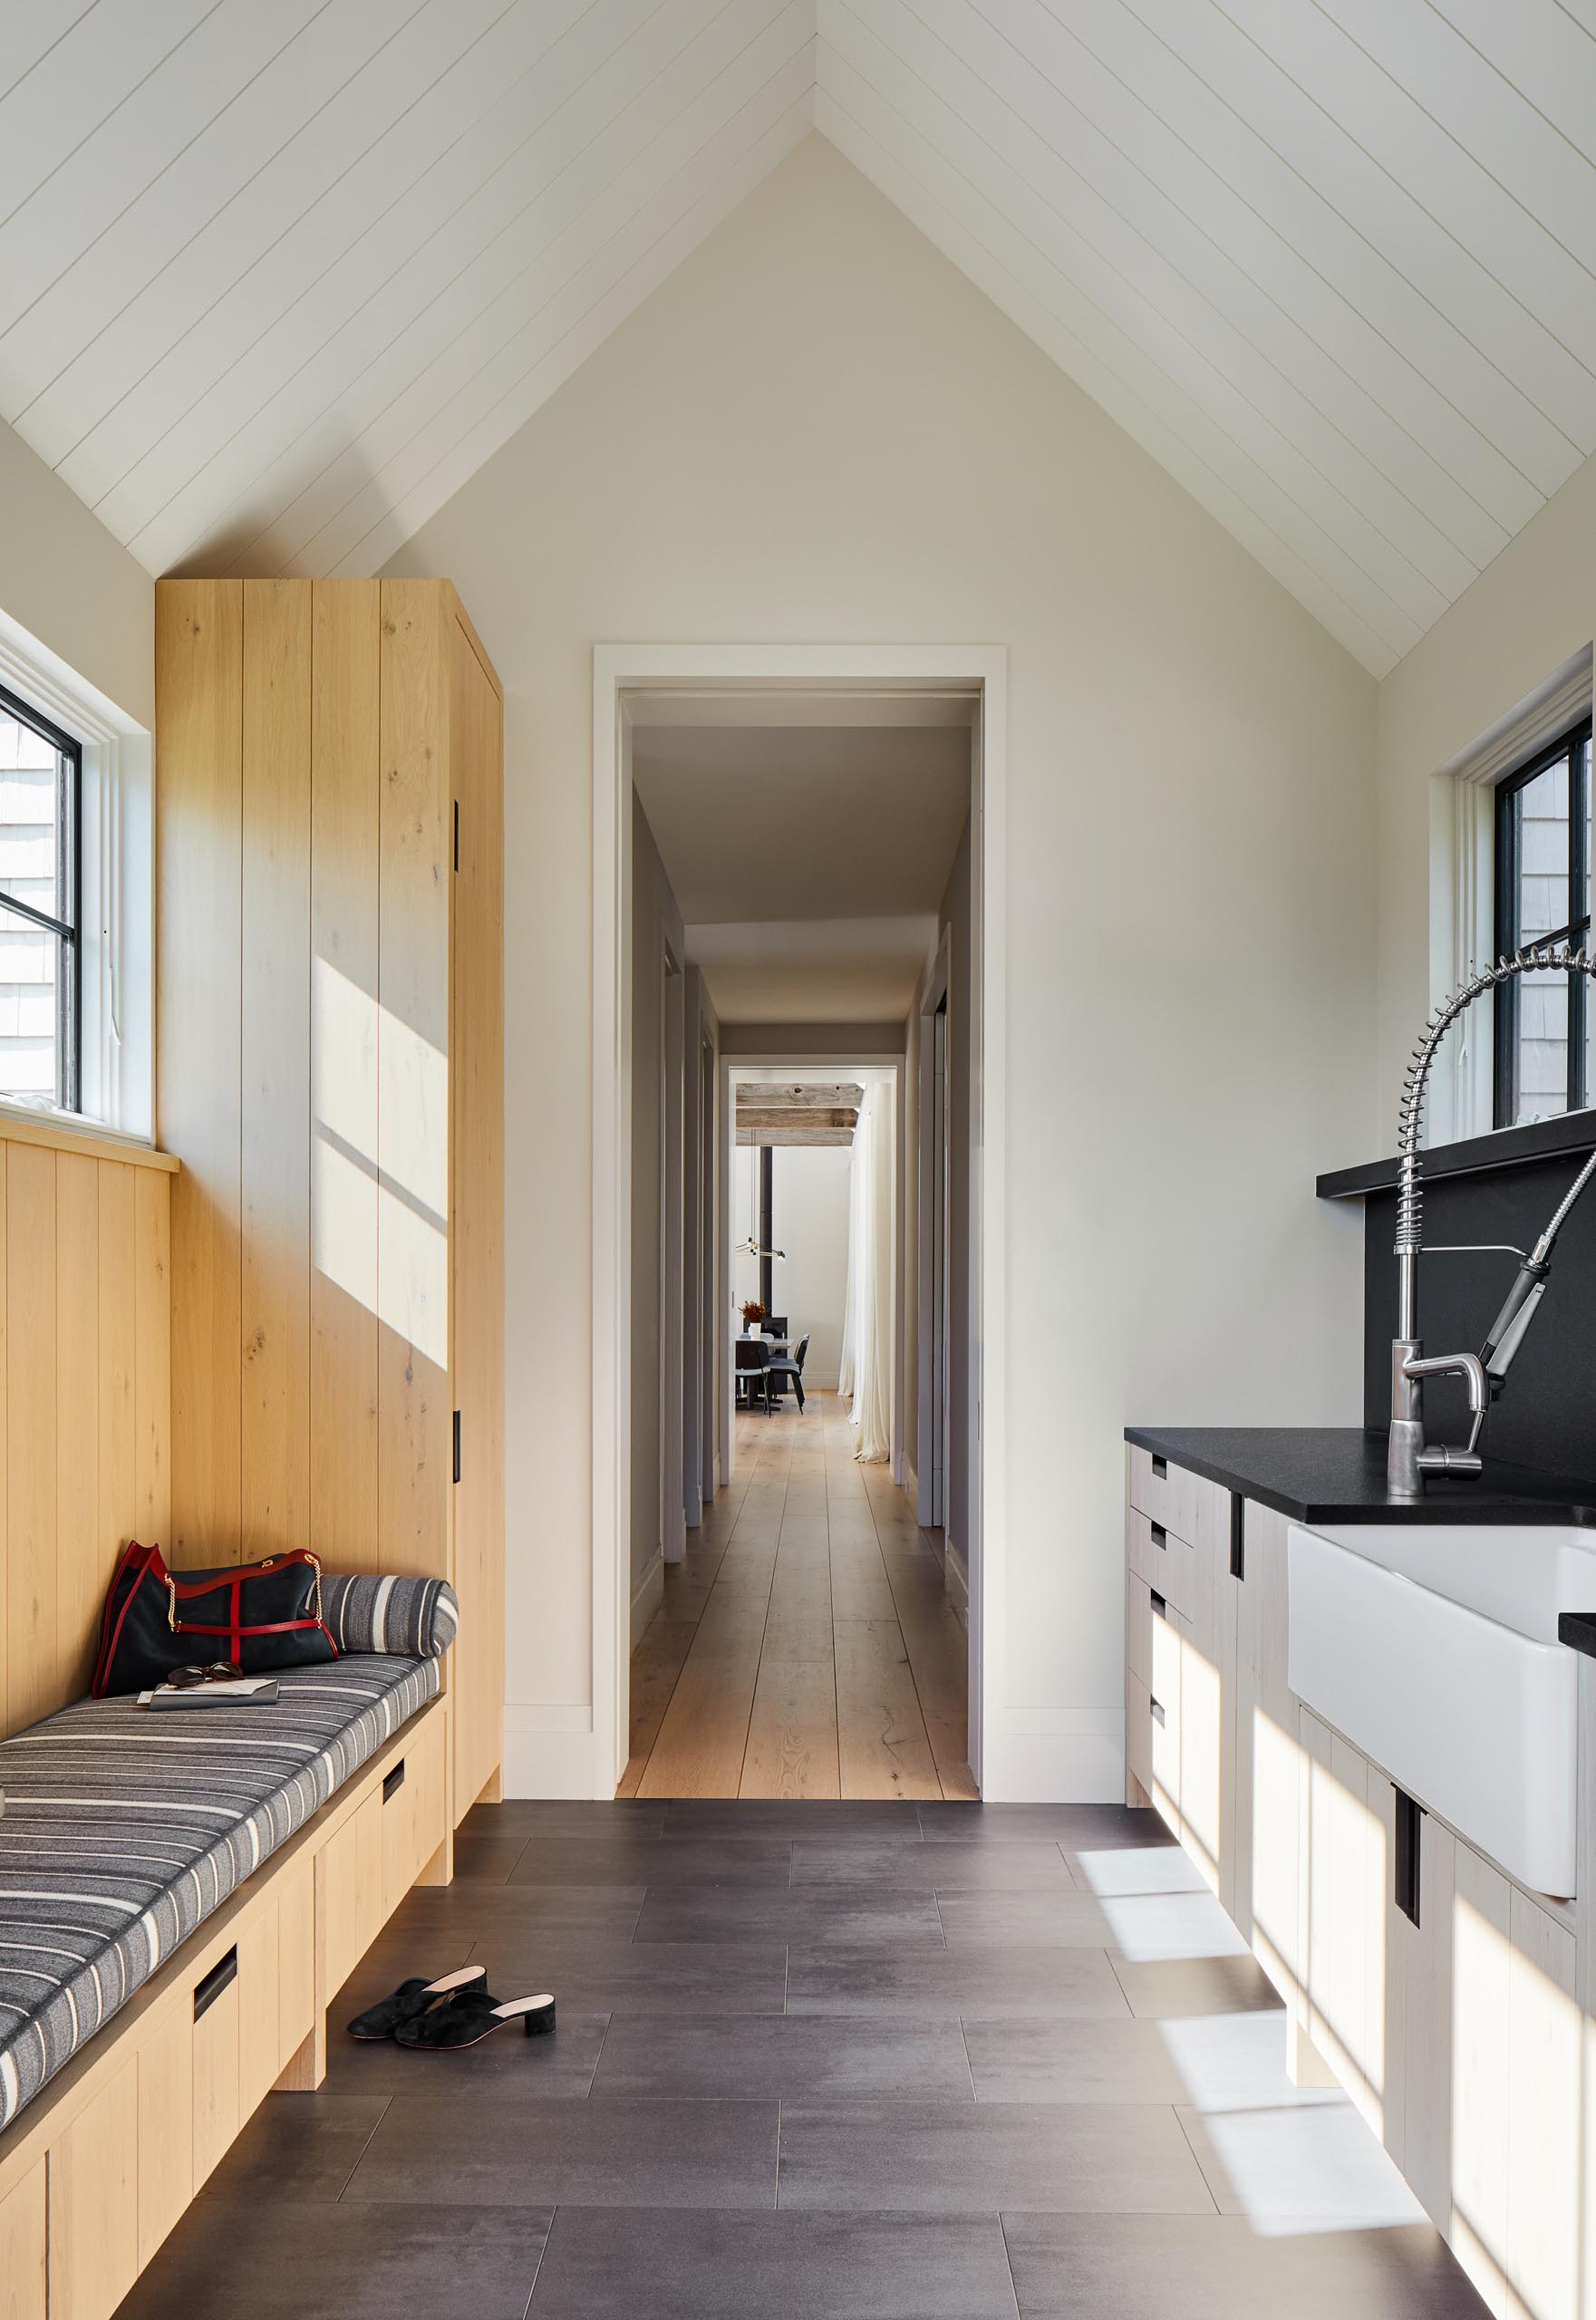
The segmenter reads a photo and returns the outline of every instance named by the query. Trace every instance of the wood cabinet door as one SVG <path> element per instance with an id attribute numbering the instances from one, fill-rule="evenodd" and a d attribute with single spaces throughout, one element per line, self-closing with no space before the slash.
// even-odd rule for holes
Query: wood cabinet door
<path id="1" fill-rule="evenodd" d="M 1301 1827 L 1302 1776 L 1298 1705 L 1287 1684 L 1287 1569 L 1285 1517 L 1250 1503 L 1244 1507 L 1243 1579 L 1234 1585 L 1236 1638 L 1232 1718 L 1234 1873 L 1230 1908 L 1233 1919 L 1288 2006 L 1297 2006 L 1302 1993 Z"/>
<path id="2" fill-rule="evenodd" d="M 1151 1717 L 1149 1791 L 1155 1808 L 1177 1837 L 1180 1831 L 1181 1759 L 1180 1755 L 1182 1648 L 1178 1613 L 1155 1597 L 1151 1649 L 1152 1664 L 1149 1712 Z"/>
<path id="3" fill-rule="evenodd" d="M 142 2028 L 138 2054 L 139 2190 L 139 2262 L 148 2264 L 193 2197 L 193 2114 L 192 1997 L 185 1986 L 148 2019 Z"/>
<path id="4" fill-rule="evenodd" d="M 1572 1932 L 1515 1887 L 1509 1895 L 1509 2035 L 1510 2055 L 1507 2206 L 1507 2272 L 1515 2308 L 1542 2320 L 1575 2320 L 1579 2308 L 1583 2174 L 1581 2157 L 1582 2040 L 1575 1977 L 1575 1943 Z"/>
<path id="5" fill-rule="evenodd" d="M 49 2320 L 108 2320 L 135 2279 L 139 2269 L 137 2062 L 131 2053 L 52 2146 L 47 2160 L 49 2295 Z"/>
<path id="6" fill-rule="evenodd" d="M 316 1911 L 320 1987 L 329 2000 L 336 1993 L 383 1922 L 383 1864 L 382 1802 L 380 1788 L 374 1789 L 321 1849 L 316 1864 Z"/>
<path id="7" fill-rule="evenodd" d="M 1381 2133 L 1385 2033 L 1383 1980 L 1389 1865 L 1384 1822 L 1369 1803 L 1371 1768 L 1361 1754 L 1305 1709 L 1301 1712 L 1301 1744 L 1307 1762 L 1307 1971 L 1309 2036 L 1378 2134 Z"/>
<path id="8" fill-rule="evenodd" d="M 46 2278 L 47 2222 L 46 2162 L 43 2156 L 0 2202 L 0 2320 L 46 2320 Z"/>

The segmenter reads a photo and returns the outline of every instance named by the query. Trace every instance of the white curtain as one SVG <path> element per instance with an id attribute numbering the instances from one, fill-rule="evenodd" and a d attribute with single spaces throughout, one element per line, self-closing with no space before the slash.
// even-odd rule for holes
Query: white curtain
<path id="1" fill-rule="evenodd" d="M 868 1464 L 886 1461 L 891 1454 L 895 1156 L 895 1105 L 894 1082 L 888 1078 L 866 1083 L 852 1147 L 847 1279 L 840 1390 L 853 1395 L 851 1416 L 858 1435 L 856 1458 Z"/>

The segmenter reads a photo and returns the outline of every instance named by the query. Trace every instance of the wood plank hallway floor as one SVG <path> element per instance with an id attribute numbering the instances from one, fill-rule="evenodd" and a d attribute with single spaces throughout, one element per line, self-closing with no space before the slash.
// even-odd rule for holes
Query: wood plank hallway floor
<path id="1" fill-rule="evenodd" d="M 621 1796 L 963 1801 L 977 1795 L 967 1763 L 967 1656 L 964 1632 L 945 1595 L 942 1564 L 886 1466 L 857 1464 L 846 1407 L 834 1395 L 811 1393 L 803 1415 L 791 1401 L 773 1414 L 740 1414 L 736 1422 L 736 1473 L 689 1539 L 685 1561 L 665 1570 L 665 1597 L 632 1657 L 631 1757 L 618 1793 Z"/>
<path id="2" fill-rule="evenodd" d="M 460 1832 L 453 1886 L 412 1890 L 331 2009 L 328 2077 L 318 2093 L 270 2095 L 122 2306 L 129 2320 L 1482 2320 L 1485 2308 L 1351 2103 L 1287 2082 L 1283 2012 L 1258 1967 L 1154 1815 L 1115 1807 L 737 1801 L 479 1806 Z M 438 1974 L 473 1958 L 500 1996 L 554 1990 L 558 2028 L 537 2041 L 508 2028 L 470 2051 L 426 2054 L 348 2040 L 342 2025 L 406 1976 Z"/>

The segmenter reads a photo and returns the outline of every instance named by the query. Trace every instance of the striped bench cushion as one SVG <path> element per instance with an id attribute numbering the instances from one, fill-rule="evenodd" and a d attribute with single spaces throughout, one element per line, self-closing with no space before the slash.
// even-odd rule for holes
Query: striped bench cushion
<path id="1" fill-rule="evenodd" d="M 376 1654 L 280 1673 L 278 1701 L 260 1708 L 153 1714 L 128 1699 L 81 1700 L 0 1746 L 0 2131 L 268 1855 L 295 1832 L 440 1687 L 436 1659 Z"/>
<path id="2" fill-rule="evenodd" d="M 323 1615 L 342 1653 L 397 1653 L 418 1658 L 439 1658 L 452 1645 L 458 1625 L 458 1600 L 450 1584 L 437 1578 L 362 1574 L 323 1577 Z"/>

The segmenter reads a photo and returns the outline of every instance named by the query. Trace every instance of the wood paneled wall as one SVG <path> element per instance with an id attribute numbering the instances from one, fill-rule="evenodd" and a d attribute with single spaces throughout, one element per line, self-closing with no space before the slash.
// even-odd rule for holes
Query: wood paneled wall
<path id="1" fill-rule="evenodd" d="M 330 1567 L 445 1572 L 462 1595 L 454 1716 L 461 1809 L 498 1769 L 502 1718 L 502 709 L 498 682 L 447 582 L 164 581 L 157 588 L 160 906 L 159 1115 L 162 1142 L 183 1164 L 172 1206 L 172 1560 L 190 1567 L 309 1543 Z M 452 1486 L 452 1411 L 462 1411 L 462 1484 Z"/>
<path id="2" fill-rule="evenodd" d="M 132 1160 L 98 1156 L 88 1140 L 0 1121 L 0 1439 L 5 1452 L 0 1495 L 0 1735 L 20 1729 L 87 1690 L 102 1606 L 119 1553 L 131 1537 L 163 1541 L 169 1528 L 169 1166 L 158 1155 Z"/>

